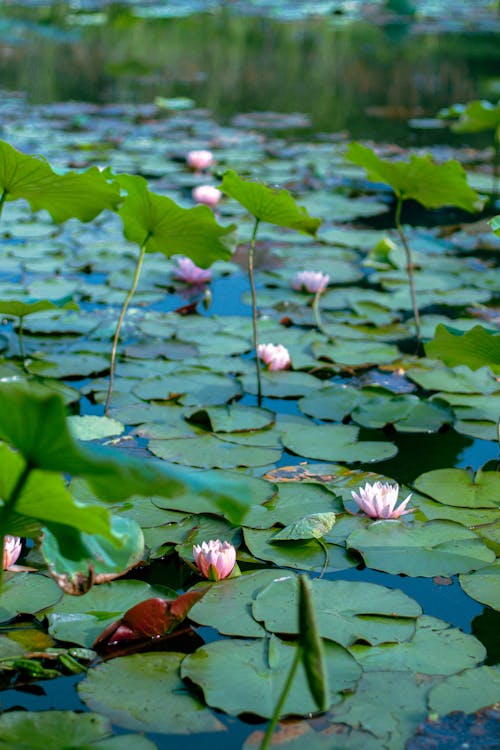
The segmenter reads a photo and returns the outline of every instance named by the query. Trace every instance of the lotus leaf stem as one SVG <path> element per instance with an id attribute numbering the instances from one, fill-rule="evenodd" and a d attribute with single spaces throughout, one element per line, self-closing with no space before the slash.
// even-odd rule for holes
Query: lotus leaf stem
<path id="1" fill-rule="evenodd" d="M 417 301 L 414 274 L 414 269 L 412 255 L 408 241 L 401 224 L 401 211 L 404 198 L 401 194 L 398 197 L 395 215 L 395 224 L 401 240 L 405 253 L 407 265 L 407 270 L 412 304 L 414 316 L 415 326 L 418 345 L 421 343 L 421 335 L 419 311 Z"/>
<path id="2" fill-rule="evenodd" d="M 257 353 L 258 345 L 257 305 L 257 300 L 254 275 L 254 259 L 255 243 L 260 220 L 255 217 L 255 222 L 249 248 L 248 257 L 248 270 L 251 290 L 252 306 L 253 343 L 255 354 L 257 382 L 257 396 L 258 406 L 260 407 L 262 403 L 262 394 L 261 371 L 260 361 Z"/>
<path id="3" fill-rule="evenodd" d="M 318 578 L 322 579 L 328 567 L 329 561 L 329 553 L 328 548 L 324 541 L 320 538 L 316 537 L 316 540 L 322 549 L 324 553 L 325 557 L 324 563 L 320 574 Z"/>
<path id="4" fill-rule="evenodd" d="M 500 175 L 500 124 L 496 129 L 494 135 L 494 144 L 493 167 L 492 195 L 492 202 L 495 202 L 498 196 L 498 182 Z"/>
<path id="5" fill-rule="evenodd" d="M 5 528 L 9 522 L 15 508 L 17 501 L 33 467 L 28 461 L 20 474 L 15 484 L 9 497 L 4 503 L 0 511 L 0 546 L 2 558 L 2 564 L 0 567 L 0 592 L 2 591 L 3 585 L 3 554 L 5 538 Z"/>
<path id="6" fill-rule="evenodd" d="M 4 189 L 0 197 L 0 217 L 1 217 L 3 209 L 3 207 L 5 203 L 7 198 L 8 192 L 6 189 Z"/>
<path id="7" fill-rule="evenodd" d="M 272 735 L 277 724 L 285 702 L 292 685 L 299 664 L 302 659 L 302 646 L 297 643 L 295 656 L 279 699 L 268 726 L 261 745 L 260 750 L 268 750 Z"/>

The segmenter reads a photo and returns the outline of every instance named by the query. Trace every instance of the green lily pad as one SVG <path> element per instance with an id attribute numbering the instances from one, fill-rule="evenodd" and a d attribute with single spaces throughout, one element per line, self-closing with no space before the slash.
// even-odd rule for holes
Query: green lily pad
<path id="1" fill-rule="evenodd" d="M 500 373 L 500 334 L 495 334 L 480 326 L 476 326 L 467 332 L 457 331 L 440 324 L 436 329 L 433 339 L 425 344 L 425 351 L 428 356 L 441 360 L 448 366 L 465 365 L 475 370 L 488 365 L 494 373 Z"/>
<path id="2" fill-rule="evenodd" d="M 245 519 L 245 526 L 256 528 L 269 528 L 277 524 L 289 525 L 305 515 L 318 514 L 328 514 L 342 511 L 343 506 L 334 493 L 321 485 L 310 482 L 297 484 L 285 482 L 277 484 L 278 494 L 272 500 L 262 505 L 253 504 Z"/>
<path id="3" fill-rule="evenodd" d="M 274 535 L 273 541 L 281 541 L 303 539 L 322 538 L 332 529 L 335 523 L 336 519 L 335 513 L 329 512 L 327 513 L 317 513 L 305 516 L 290 524 Z"/>
<path id="4" fill-rule="evenodd" d="M 462 574 L 459 578 L 460 584 L 464 591 L 472 598 L 495 609 L 500 611 L 500 561 L 498 559 L 490 565 L 486 566 L 479 570 L 468 574 Z"/>
<path id="5" fill-rule="evenodd" d="M 414 481 L 414 485 L 419 491 L 423 492 L 439 502 L 456 507 L 475 508 L 495 508 L 500 506 L 500 475 L 496 472 L 478 470 L 475 476 L 471 477 L 470 473 L 463 469 L 440 469 L 422 474 Z"/>
<path id="6" fill-rule="evenodd" d="M 303 396 L 322 387 L 321 381 L 308 373 L 285 371 L 272 372 L 264 370 L 261 374 L 262 388 L 262 393 L 264 397 L 275 398 L 298 398 Z M 256 395 L 257 391 L 257 386 L 255 373 L 244 376 L 240 378 L 245 392 Z"/>
<path id="7" fill-rule="evenodd" d="M 109 369 L 109 357 L 85 353 L 59 354 L 50 354 L 51 360 L 42 358 L 30 360 L 27 365 L 27 370 L 34 375 L 40 375 L 45 377 L 64 378 L 72 377 L 82 378 L 94 375 L 106 373 Z"/>
<path id="8" fill-rule="evenodd" d="M 2 589 L 0 608 L 0 622 L 8 621 L 20 614 L 30 614 L 34 615 L 54 605 L 62 596 L 61 590 L 53 580 L 43 575 L 23 572 L 15 574 L 4 574 L 5 578 Z"/>
<path id="9" fill-rule="evenodd" d="M 499 390 L 498 383 L 489 367 L 482 367 L 474 371 L 464 365 L 459 365 L 453 368 L 434 366 L 430 369 L 411 368 L 405 373 L 408 377 L 422 387 L 428 390 L 442 391 L 454 393 L 475 393 L 480 394 L 493 393 Z"/>
<path id="10" fill-rule="evenodd" d="M 362 644 L 355 644 L 349 649 L 366 672 L 379 671 L 408 671 L 414 674 L 437 675 L 449 675 L 480 664 L 486 656 L 486 651 L 482 643 L 473 636 L 465 633 L 436 618 L 423 615 L 416 620 L 416 628 L 414 636 L 409 640 L 396 644 L 379 644 L 370 647 Z"/>
<path id="11" fill-rule="evenodd" d="M 439 520 L 422 523 L 415 521 L 409 526 L 398 520 L 375 522 L 366 528 L 354 531 L 346 540 L 347 549 L 354 549 L 360 553 L 368 567 L 394 574 L 402 574 L 427 577 L 440 576 L 444 577 L 479 569 L 493 562 L 495 555 L 481 540 L 475 533 L 458 524 Z"/>
<path id="12" fill-rule="evenodd" d="M 181 398 L 183 403 L 188 406 L 207 406 L 226 403 L 241 395 L 241 391 L 236 381 L 226 376 L 208 372 L 192 371 L 181 372 L 166 377 L 156 376 L 145 379 L 134 388 L 133 392 L 140 398 L 146 400 L 173 400 Z"/>
<path id="13" fill-rule="evenodd" d="M 80 416 L 74 415 L 68 418 L 68 424 L 72 435 L 79 440 L 99 440 L 107 437 L 119 435 L 124 432 L 124 425 L 118 421 L 105 416 L 85 415 Z"/>
<path id="14" fill-rule="evenodd" d="M 185 735 L 202 732 L 217 732 L 225 729 L 220 721 L 195 697 L 186 688 L 179 676 L 179 670 L 184 654 L 159 652 L 125 656 L 104 663 L 91 670 L 86 677 L 78 686 L 78 692 L 82 700 L 91 708 L 109 717 L 113 723 L 135 730 L 165 734 Z"/>
<path id="15" fill-rule="evenodd" d="M 0 747 L 9 750 L 15 747 L 19 750 L 44 750 L 49 747 L 53 750 L 65 750 L 70 747 L 80 747 L 87 744 L 92 747 L 99 747 L 95 742 L 111 735 L 111 724 L 106 718 L 95 713 L 80 713 L 69 711 L 55 710 L 34 712 L 20 711 L 4 712 L 0 718 Z"/>
<path id="16" fill-rule="evenodd" d="M 298 403 L 300 410 L 305 414 L 319 419 L 333 421 L 342 421 L 345 416 L 349 415 L 361 399 L 360 392 L 356 389 L 344 384 L 341 385 L 333 384 L 318 391 L 301 398 Z"/>
<path id="17" fill-rule="evenodd" d="M 231 715 L 250 713 L 267 718 L 272 716 L 294 659 L 297 645 L 274 638 L 249 640 L 235 639 L 210 643 L 184 658 L 180 674 L 201 687 L 207 704 Z M 330 688 L 328 699 L 330 705 L 339 701 L 339 691 L 353 689 L 361 673 L 360 667 L 344 648 L 331 642 L 324 642 L 325 662 Z M 306 715 L 317 710 L 315 703 L 309 691 L 303 665 L 300 664 L 280 715 Z"/>
<path id="18" fill-rule="evenodd" d="M 195 408 L 187 411 L 186 419 L 196 424 L 200 424 L 213 432 L 229 433 L 263 429 L 270 426 L 274 422 L 275 416 L 270 410 L 236 404 L 230 404 L 203 408 L 204 409 Z"/>
<path id="19" fill-rule="evenodd" d="M 417 602 L 398 590 L 389 589 L 379 585 L 365 582 L 329 581 L 315 578 L 312 582 L 313 597 L 318 628 L 321 636 L 347 647 L 360 640 L 372 644 L 397 643 L 411 639 L 415 631 L 415 618 L 422 613 Z M 267 630 L 275 633 L 298 633 L 297 594 L 294 578 L 289 576 L 273 581 L 256 595 L 252 608 L 254 618 L 263 623 Z"/>
<path id="20" fill-rule="evenodd" d="M 275 463 L 281 456 L 282 448 L 262 447 L 255 447 L 248 445 L 239 445 L 233 442 L 223 440 L 215 435 L 199 435 L 201 436 L 164 440 L 150 440 L 147 448 L 155 455 L 167 461 L 184 465 L 206 469 L 215 467 L 224 469 L 235 468 L 239 466 L 265 466 Z"/>
<path id="21" fill-rule="evenodd" d="M 496 666 L 480 666 L 448 677 L 442 682 L 432 688 L 428 696 L 430 710 L 443 715 L 455 711 L 462 711 L 466 713 L 472 713 L 483 707 L 489 706 L 500 701 L 500 668 Z"/>

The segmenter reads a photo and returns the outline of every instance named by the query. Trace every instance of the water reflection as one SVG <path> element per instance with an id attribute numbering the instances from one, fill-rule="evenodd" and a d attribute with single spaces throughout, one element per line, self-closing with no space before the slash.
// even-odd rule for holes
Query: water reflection
<path id="1" fill-rule="evenodd" d="M 4 34 L 0 36 L 0 86 L 25 91 L 34 104 L 70 99 L 92 101 L 149 102 L 156 96 L 189 96 L 220 119 L 229 120 L 235 113 L 255 110 L 309 113 L 314 131 L 333 132 L 347 130 L 352 137 L 403 140 L 408 132 L 407 117 L 428 116 L 450 103 L 488 95 L 488 83 L 500 75 L 500 51 L 494 34 L 417 33 L 412 25 L 382 27 L 362 22 L 333 27 L 327 18 L 301 22 L 280 22 L 267 18 L 233 16 L 227 11 L 176 19 L 151 19 L 134 17 L 128 8 L 112 6 L 103 25 L 81 27 L 65 24 L 63 16 L 57 18 L 58 25 L 13 22 L 2 10 Z M 449 132 L 445 129 L 441 139 L 449 142 Z M 439 139 L 439 131 L 432 133 L 433 140 Z"/>

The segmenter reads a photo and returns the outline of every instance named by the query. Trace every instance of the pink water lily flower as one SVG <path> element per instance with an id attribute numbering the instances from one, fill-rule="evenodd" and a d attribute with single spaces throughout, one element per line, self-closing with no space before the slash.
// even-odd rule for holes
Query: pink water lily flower
<path id="1" fill-rule="evenodd" d="M 222 542 L 218 539 L 204 542 L 200 545 L 193 545 L 193 552 L 194 560 L 202 575 L 210 580 L 217 581 L 222 579 L 228 577 L 233 570 L 236 560 L 236 551 L 234 546 L 227 541 Z"/>
<path id="2" fill-rule="evenodd" d="M 211 166 L 214 162 L 214 157 L 211 151 L 205 150 L 195 150 L 188 152 L 186 160 L 189 167 L 197 172 L 204 170 Z"/>
<path id="3" fill-rule="evenodd" d="M 329 282 L 329 275 L 321 272 L 307 271 L 299 271 L 293 278 L 291 282 L 292 288 L 299 291 L 306 291 L 310 293 L 319 294 L 323 293 L 327 287 Z"/>
<path id="4" fill-rule="evenodd" d="M 214 209 L 222 195 L 221 191 L 215 187 L 210 185 L 201 185 L 193 189 L 192 194 L 193 199 L 198 203 L 206 205 Z"/>
<path id="5" fill-rule="evenodd" d="M 203 269 L 197 266 L 190 258 L 184 257 L 175 258 L 178 266 L 173 272 L 174 276 L 187 284 L 194 285 L 201 285 L 210 281 L 212 275 L 210 269 Z"/>
<path id="6" fill-rule="evenodd" d="M 21 552 L 22 546 L 21 539 L 17 536 L 5 535 L 3 549 L 3 569 L 6 570 L 15 564 Z"/>
<path id="7" fill-rule="evenodd" d="M 267 366 L 269 371 L 276 371 L 289 369 L 291 365 L 291 359 L 288 350 L 282 344 L 276 345 L 269 343 L 267 344 L 259 344 L 257 348 L 257 355 Z"/>
<path id="8" fill-rule="evenodd" d="M 414 509 L 405 509 L 411 498 L 412 493 L 397 507 L 399 488 L 398 484 L 393 485 L 388 483 L 376 482 L 372 486 L 368 483 L 363 487 L 359 487 L 359 494 L 353 491 L 351 493 L 355 501 L 362 511 L 368 516 L 372 518 L 385 519 L 393 519 L 398 518 L 403 515 L 414 511 Z"/>

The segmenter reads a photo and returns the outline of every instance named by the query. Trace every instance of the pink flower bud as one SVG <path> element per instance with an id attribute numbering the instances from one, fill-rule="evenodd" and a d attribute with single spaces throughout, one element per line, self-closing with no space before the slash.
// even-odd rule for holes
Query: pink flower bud
<path id="1" fill-rule="evenodd" d="M 3 554 L 3 569 L 6 570 L 15 564 L 21 552 L 22 544 L 19 537 L 9 535 L 5 535 L 4 539 Z"/>
<path id="2" fill-rule="evenodd" d="M 360 486 L 359 493 L 352 491 L 353 498 L 362 511 L 371 518 L 384 519 L 391 519 L 398 518 L 402 515 L 412 512 L 415 509 L 405 509 L 411 497 L 411 493 L 396 509 L 398 498 L 399 488 L 398 484 L 392 485 L 388 483 L 376 482 L 371 486 L 368 482 L 364 488 Z"/>
<path id="3" fill-rule="evenodd" d="M 180 257 L 175 259 L 179 268 L 173 270 L 174 276 L 187 284 L 194 285 L 201 285 L 210 281 L 211 279 L 211 271 L 208 269 L 203 269 L 199 267 L 190 259 L 186 257 Z"/>
<path id="4" fill-rule="evenodd" d="M 197 203 L 204 204 L 214 209 L 222 195 L 220 190 L 213 186 L 209 185 L 201 185 L 193 189 L 192 196 Z"/>
<path id="5" fill-rule="evenodd" d="M 235 547 L 226 541 L 222 542 L 218 539 L 204 542 L 200 545 L 193 545 L 193 554 L 195 563 L 204 577 L 214 581 L 220 580 L 229 576 L 235 566 L 236 558 L 236 552 Z"/>
<path id="6" fill-rule="evenodd" d="M 214 157 L 211 151 L 205 150 L 194 150 L 189 152 L 188 153 L 186 159 L 188 164 L 190 168 L 198 172 L 208 168 L 214 163 Z"/>
<path id="7" fill-rule="evenodd" d="M 270 371 L 284 370 L 289 369 L 291 362 L 290 356 L 288 350 L 283 345 L 265 344 L 259 344 L 257 348 L 257 355 L 267 366 Z"/>
<path id="8" fill-rule="evenodd" d="M 299 291 L 305 291 L 316 294 L 324 292 L 328 285 L 330 276 L 321 272 L 307 271 L 302 271 L 297 273 L 291 282 L 292 288 Z"/>

